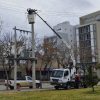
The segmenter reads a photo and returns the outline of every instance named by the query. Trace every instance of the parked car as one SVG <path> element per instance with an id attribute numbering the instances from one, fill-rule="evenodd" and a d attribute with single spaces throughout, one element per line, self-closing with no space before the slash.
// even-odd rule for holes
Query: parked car
<path id="1" fill-rule="evenodd" d="M 23 76 L 25 77 L 21 77 L 17 78 L 17 79 L 16 83 L 18 87 L 27 87 L 32 88 L 32 77 L 28 76 Z M 8 80 L 8 86 L 10 89 L 14 89 L 14 80 L 12 79 L 10 80 Z M 41 86 L 41 82 L 39 80 L 35 80 L 36 84 L 36 88 L 40 88 Z M 5 86 L 7 86 L 7 80 L 5 80 Z"/>

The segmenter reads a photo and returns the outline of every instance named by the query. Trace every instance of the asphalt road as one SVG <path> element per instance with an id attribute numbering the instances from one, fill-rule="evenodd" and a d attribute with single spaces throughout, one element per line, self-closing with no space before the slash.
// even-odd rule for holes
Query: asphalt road
<path id="1" fill-rule="evenodd" d="M 0 85 L 0 91 L 5 90 L 6 90 L 6 87 L 4 85 Z"/>
<path id="2" fill-rule="evenodd" d="M 51 83 L 45 83 L 47 82 L 43 83 L 42 84 L 42 89 L 46 90 L 44 89 L 48 90 L 49 88 L 49 90 L 53 89 L 53 86 L 49 84 Z M 0 84 L 0 91 L 5 91 L 6 90 L 6 86 L 2 84 L 1 86 Z M 29 88 L 27 87 L 23 88 L 20 89 L 22 90 L 29 90 Z M 32 90 L 31 88 L 30 90 Z M 37 88 L 37 90 L 38 90 L 38 89 Z"/>

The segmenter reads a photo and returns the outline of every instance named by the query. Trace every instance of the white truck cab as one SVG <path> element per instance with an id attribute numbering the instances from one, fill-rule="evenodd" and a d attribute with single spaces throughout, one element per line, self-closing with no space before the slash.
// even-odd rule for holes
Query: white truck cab
<path id="1" fill-rule="evenodd" d="M 61 88 L 67 88 L 71 85 L 68 83 L 74 83 L 75 73 L 76 73 L 76 69 L 74 67 L 70 69 L 68 68 L 63 68 L 57 69 L 53 69 L 50 79 L 50 80 L 51 85 L 55 85 L 54 86 L 56 89 Z"/>

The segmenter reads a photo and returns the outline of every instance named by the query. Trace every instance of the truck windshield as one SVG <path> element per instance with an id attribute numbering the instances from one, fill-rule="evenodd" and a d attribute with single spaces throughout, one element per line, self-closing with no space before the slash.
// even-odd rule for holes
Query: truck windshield
<path id="1" fill-rule="evenodd" d="M 63 75 L 63 71 L 59 70 L 54 70 L 52 73 L 51 77 L 60 77 L 60 79 Z"/>
<path id="2" fill-rule="evenodd" d="M 28 80 L 32 80 L 32 78 L 28 76 L 27 78 Z"/>

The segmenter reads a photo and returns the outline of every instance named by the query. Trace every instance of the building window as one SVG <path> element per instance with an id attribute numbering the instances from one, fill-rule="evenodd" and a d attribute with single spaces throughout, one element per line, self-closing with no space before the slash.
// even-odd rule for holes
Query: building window
<path id="1" fill-rule="evenodd" d="M 85 40 L 90 40 L 90 34 L 85 34 Z"/>
<path id="2" fill-rule="evenodd" d="M 91 47 L 91 42 L 92 41 L 88 40 L 86 42 L 86 47 Z"/>
<path id="3" fill-rule="evenodd" d="M 79 30 L 79 34 L 83 33 L 82 32 L 82 28 L 80 26 Z"/>
<path id="4" fill-rule="evenodd" d="M 82 41 L 84 41 L 84 35 L 80 34 L 79 36 L 79 40 Z"/>
<path id="5" fill-rule="evenodd" d="M 93 24 L 93 31 L 96 31 L 96 24 Z"/>
<path id="6" fill-rule="evenodd" d="M 88 24 L 86 27 L 86 33 L 90 32 L 90 26 Z"/>

